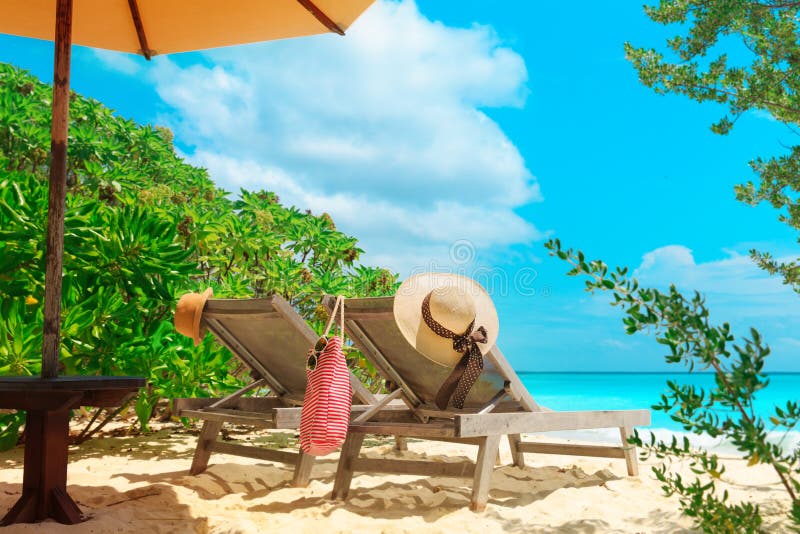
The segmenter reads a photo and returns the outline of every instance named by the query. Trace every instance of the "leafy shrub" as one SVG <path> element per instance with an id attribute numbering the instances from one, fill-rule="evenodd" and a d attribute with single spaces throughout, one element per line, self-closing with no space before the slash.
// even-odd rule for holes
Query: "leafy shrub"
<path id="1" fill-rule="evenodd" d="M 563 248 L 559 240 L 555 239 L 545 244 L 550 254 L 571 264 L 568 276 L 584 276 L 586 291 L 609 291 L 613 297 L 611 304 L 626 313 L 623 322 L 629 335 L 644 331 L 654 331 L 657 342 L 670 349 L 665 358 L 666 363 L 683 365 L 690 371 L 707 369 L 714 373 L 715 385 L 707 390 L 695 386 L 669 381 L 659 403 L 651 407 L 668 414 L 687 431 L 699 435 L 725 438 L 742 454 L 748 465 L 765 464 L 772 467 L 786 492 L 791 506 L 790 518 L 796 529 L 800 531 L 800 450 L 789 450 L 780 443 L 769 442 L 766 421 L 755 412 L 754 403 L 757 393 L 768 385 L 769 380 L 763 368 L 770 351 L 756 330 L 751 330 L 751 337 L 739 345 L 733 345 L 735 338 L 728 324 L 711 325 L 704 298 L 698 292 L 688 299 L 673 286 L 666 292 L 640 287 L 635 279 L 629 278 L 626 267 L 611 270 L 600 260 L 587 261 L 582 252 Z M 649 442 L 643 441 L 637 432 L 630 441 L 642 448 L 644 457 L 686 459 L 696 478 L 688 483 L 680 474 L 669 471 L 665 463 L 652 467 L 667 496 L 677 495 L 684 513 L 706 532 L 735 533 L 761 531 L 762 522 L 759 507 L 747 502 L 730 504 L 727 492 L 718 492 L 715 483 L 725 471 L 716 455 L 702 449 L 691 448 L 687 438 L 680 442 L 674 436 L 670 442 L 657 441 L 652 434 Z M 784 406 L 777 406 L 769 419 L 774 431 L 789 432 L 800 425 L 800 403 L 790 399 Z"/>
<path id="2" fill-rule="evenodd" d="M 356 239 L 339 232 L 328 214 L 316 215 L 281 205 L 276 194 L 266 191 L 241 191 L 237 199 L 215 186 L 205 170 L 188 164 L 175 154 L 171 132 L 160 127 L 142 126 L 117 116 L 99 102 L 72 93 L 70 115 L 62 316 L 61 370 L 64 374 L 145 376 L 148 382 L 133 403 L 141 427 L 145 430 L 159 400 L 187 396 L 207 396 L 232 390 L 242 383 L 234 374 L 238 361 L 209 337 L 198 347 L 174 331 L 171 318 L 178 295 L 212 286 L 217 296 L 243 297 L 279 294 L 290 301 L 315 326 L 327 315 L 318 304 L 322 293 L 381 295 L 393 292 L 397 276 L 387 270 L 357 264 L 360 253 Z M 20 69 L 0 63 L 0 375 L 34 375 L 40 373 L 51 88 Z M 14 444 L 22 420 L 19 414 L 0 415 L 0 449 Z M 349 360 L 364 379 L 377 388 L 377 375 L 353 350 Z"/>

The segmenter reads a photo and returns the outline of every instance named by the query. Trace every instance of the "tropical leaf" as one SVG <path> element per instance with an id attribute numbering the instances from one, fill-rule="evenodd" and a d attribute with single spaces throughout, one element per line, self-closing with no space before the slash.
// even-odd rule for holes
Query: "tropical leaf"
<path id="1" fill-rule="evenodd" d="M 236 199 L 216 187 L 206 170 L 189 165 L 175 153 L 171 132 L 164 128 L 140 125 L 120 117 L 95 100 L 75 95 L 70 104 L 68 188 L 65 224 L 61 363 L 66 374 L 141 375 L 149 380 L 133 406 L 143 429 L 163 398 L 219 395 L 240 386 L 242 380 L 233 374 L 239 363 L 210 336 L 198 347 L 175 331 L 171 321 L 175 302 L 182 293 L 213 287 L 217 296 L 244 297 L 278 294 L 285 296 L 316 326 L 320 318 L 319 302 L 322 294 L 381 295 L 393 292 L 397 276 L 385 270 L 356 264 L 360 251 L 356 239 L 339 232 L 328 214 L 317 215 L 281 205 L 276 194 L 268 191 L 240 191 Z M 40 370 L 46 220 L 51 88 L 22 70 L 0 63 L 0 374 L 37 374 Z M 19 426 L 13 417 L 0 416 L 0 448 L 15 442 Z M 364 363 L 357 351 L 349 351 L 348 362 L 369 383 L 379 386 L 375 370 Z"/>

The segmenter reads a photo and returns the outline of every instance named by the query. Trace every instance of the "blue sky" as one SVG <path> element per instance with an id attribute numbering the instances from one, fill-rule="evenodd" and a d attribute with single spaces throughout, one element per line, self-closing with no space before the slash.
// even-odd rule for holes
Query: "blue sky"
<path id="1" fill-rule="evenodd" d="M 746 114 L 728 137 L 713 135 L 708 128 L 724 111 L 712 104 L 697 104 L 679 96 L 659 96 L 641 85 L 624 56 L 622 43 L 661 47 L 671 31 L 648 21 L 638 1 L 566 3 L 562 2 L 377 2 L 342 38 L 330 35 L 156 58 L 150 64 L 137 57 L 75 47 L 71 87 L 140 122 L 153 122 L 174 128 L 177 146 L 193 162 L 208 167 L 217 183 L 231 192 L 241 187 L 274 189 L 285 202 L 332 214 L 339 227 L 361 239 L 365 262 L 391 267 L 404 275 L 429 268 L 454 270 L 483 280 L 493 294 L 501 319 L 500 346 L 517 369 L 535 371 L 581 370 L 664 371 L 663 349 L 648 335 L 624 336 L 619 312 L 582 291 L 582 280 L 564 277 L 565 264 L 547 256 L 542 244 L 549 235 L 613 265 L 628 265 L 644 283 L 662 288 L 671 282 L 706 293 L 714 320 L 730 322 L 741 335 L 752 325 L 760 329 L 774 350 L 768 371 L 800 371 L 800 298 L 752 266 L 746 252 L 754 246 L 785 257 L 797 253 L 796 236 L 768 206 L 747 207 L 734 200 L 733 186 L 750 178 L 749 159 L 779 154 L 796 141 L 792 132 L 760 113 Z M 52 75 L 52 44 L 0 35 L 0 60 L 16 64 L 49 81 Z"/>

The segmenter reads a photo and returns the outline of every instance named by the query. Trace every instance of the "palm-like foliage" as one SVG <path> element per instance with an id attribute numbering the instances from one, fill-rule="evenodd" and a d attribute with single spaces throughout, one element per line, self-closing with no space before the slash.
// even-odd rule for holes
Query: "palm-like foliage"
<path id="1" fill-rule="evenodd" d="M 238 200 L 216 187 L 204 169 L 191 166 L 176 155 L 169 130 L 134 123 L 121 118 L 95 100 L 73 95 L 70 105 L 68 192 L 65 226 L 65 265 L 61 359 L 66 374 L 145 375 L 149 382 L 135 401 L 135 410 L 144 429 L 160 399 L 214 394 L 239 386 L 230 353 L 207 338 L 198 348 L 173 330 L 172 313 L 179 294 L 212 286 L 217 296 L 242 297 L 281 294 L 317 326 L 325 315 L 318 305 L 321 293 L 379 295 L 393 292 L 397 277 L 387 270 L 356 265 L 360 252 L 355 239 L 338 231 L 327 213 L 320 216 L 281 205 L 276 194 L 266 191 L 240 191 Z M 41 336 L 51 88 L 21 70 L 0 63 L 0 374 L 35 374 L 40 371 Z M 18 414 L 0 416 L 0 448 L 14 444 L 21 418 Z M 349 358 L 359 373 L 376 384 L 374 372 L 354 351 Z"/>

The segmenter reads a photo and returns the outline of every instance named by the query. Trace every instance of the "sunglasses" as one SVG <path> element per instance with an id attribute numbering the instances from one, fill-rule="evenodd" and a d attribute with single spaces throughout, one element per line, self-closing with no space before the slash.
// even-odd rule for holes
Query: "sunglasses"
<path id="1" fill-rule="evenodd" d="M 313 371 L 317 366 L 320 353 L 324 350 L 327 344 L 328 340 L 324 337 L 320 337 L 316 343 L 313 349 L 310 349 L 307 354 L 307 359 L 306 370 Z"/>

